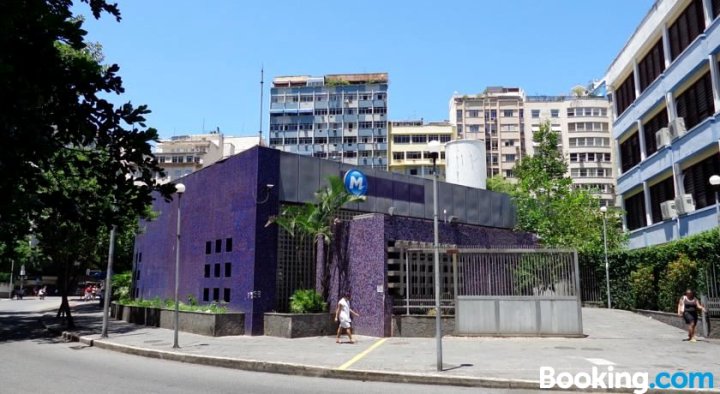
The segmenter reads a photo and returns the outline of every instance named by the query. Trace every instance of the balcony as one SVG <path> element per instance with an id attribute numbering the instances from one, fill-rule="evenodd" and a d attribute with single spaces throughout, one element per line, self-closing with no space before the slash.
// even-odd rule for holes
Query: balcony
<path id="1" fill-rule="evenodd" d="M 669 147 L 662 148 L 652 155 L 628 171 L 619 176 L 617 182 L 617 190 L 618 194 L 623 194 L 640 184 L 649 180 L 661 173 L 672 168 L 673 163 L 682 162 L 690 158 L 709 147 L 717 143 L 720 139 L 720 124 L 717 120 L 717 115 L 706 119 L 694 127 L 681 137 L 674 140 Z"/>
<path id="2" fill-rule="evenodd" d="M 682 215 L 676 220 L 666 220 L 631 232 L 628 246 L 632 249 L 650 246 L 665 243 L 673 240 L 716 228 L 718 224 L 717 218 L 715 214 L 715 204 L 688 214 Z"/>

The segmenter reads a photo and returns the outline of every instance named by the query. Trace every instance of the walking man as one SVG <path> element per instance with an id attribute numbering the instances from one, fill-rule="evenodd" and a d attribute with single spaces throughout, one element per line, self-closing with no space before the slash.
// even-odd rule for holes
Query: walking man
<path id="1" fill-rule="evenodd" d="M 356 311 L 352 310 L 350 304 L 351 296 L 348 292 L 338 303 L 335 315 L 335 322 L 339 322 L 336 339 L 336 343 L 340 344 L 340 335 L 344 329 L 349 339 L 349 343 L 354 343 L 352 336 L 352 329 L 351 324 L 352 322 L 351 315 L 360 316 Z"/>

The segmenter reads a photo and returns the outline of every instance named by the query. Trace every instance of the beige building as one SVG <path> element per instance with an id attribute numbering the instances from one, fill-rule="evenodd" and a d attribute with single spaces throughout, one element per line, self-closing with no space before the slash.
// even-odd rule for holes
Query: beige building
<path id="1" fill-rule="evenodd" d="M 436 122 L 424 123 L 421 119 L 411 121 L 391 121 L 389 126 L 388 171 L 419 176 L 430 176 L 432 172 L 432 162 L 430 154 L 427 150 L 428 141 L 437 140 L 444 144 L 452 140 L 456 138 L 456 128 L 447 122 Z M 444 145 L 437 162 L 440 178 L 444 179 L 445 169 L 445 155 Z"/>
<path id="2" fill-rule="evenodd" d="M 165 140 L 160 140 L 154 150 L 160 166 L 165 170 L 166 177 L 157 179 L 161 182 L 170 182 L 224 158 L 238 153 L 257 145 L 264 145 L 261 137 L 257 136 L 229 137 L 218 131 L 204 134 L 176 136 Z"/>
<path id="3" fill-rule="evenodd" d="M 573 184 L 577 187 L 585 188 L 598 195 L 603 205 L 614 205 L 615 174 L 611 133 L 611 104 L 605 97 L 583 96 L 578 97 L 564 96 L 528 96 L 525 100 L 525 122 L 527 155 L 533 155 L 533 133 L 538 130 L 542 123 L 549 122 L 553 130 L 560 133 L 562 150 L 569 167 L 569 175 L 573 180 Z"/>
<path id="4" fill-rule="evenodd" d="M 523 105 L 525 97 L 523 89 L 512 87 L 488 87 L 483 93 L 471 96 L 455 94 L 450 101 L 450 123 L 456 126 L 458 139 L 484 140 L 486 144 L 487 176 L 502 176 L 508 178 L 513 178 L 512 171 L 516 161 L 525 154 L 525 138 Z"/>

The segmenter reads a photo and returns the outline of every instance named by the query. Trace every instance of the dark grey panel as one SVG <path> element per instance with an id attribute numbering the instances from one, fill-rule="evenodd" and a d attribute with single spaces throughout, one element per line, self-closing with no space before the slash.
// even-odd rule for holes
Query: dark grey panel
<path id="1" fill-rule="evenodd" d="M 500 227 L 503 221 L 502 217 L 503 199 L 500 194 L 492 193 L 491 204 L 491 214 L 490 219 L 488 225 L 495 227 Z"/>
<path id="2" fill-rule="evenodd" d="M 315 193 L 320 189 L 320 182 L 321 178 L 318 175 L 320 168 L 320 162 L 312 157 L 300 156 L 298 159 L 298 174 L 297 197 L 299 201 L 313 201 Z M 324 184 L 325 178 L 322 178 Z"/>
<path id="3" fill-rule="evenodd" d="M 447 213 L 448 218 L 453 210 L 453 185 L 442 182 L 438 182 L 438 214 L 441 219 L 445 210 Z"/>
<path id="4" fill-rule="evenodd" d="M 468 223 L 477 223 L 479 220 L 479 215 L 478 194 L 478 190 L 466 188 L 466 196 L 465 200 L 466 204 L 466 219 Z"/>
<path id="5" fill-rule="evenodd" d="M 452 212 L 448 212 L 448 216 L 456 216 L 460 222 L 467 223 L 466 208 L 466 187 L 456 185 L 452 187 L 453 191 L 453 208 Z"/>
<path id="6" fill-rule="evenodd" d="M 478 223 L 486 223 L 486 225 L 490 225 L 491 212 L 492 208 L 492 196 L 493 194 L 479 189 L 477 202 L 479 213 L 479 218 Z"/>
<path id="7" fill-rule="evenodd" d="M 300 156 L 294 155 L 280 154 L 280 179 L 279 192 L 281 201 L 298 202 L 298 195 L 297 191 L 298 179 L 298 160 Z"/>
<path id="8" fill-rule="evenodd" d="M 425 180 L 425 218 L 429 219 L 433 219 L 433 184 L 432 180 Z"/>

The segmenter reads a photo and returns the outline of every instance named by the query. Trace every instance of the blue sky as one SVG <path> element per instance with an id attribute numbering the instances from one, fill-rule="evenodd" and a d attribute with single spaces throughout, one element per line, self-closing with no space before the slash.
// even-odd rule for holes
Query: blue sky
<path id="1" fill-rule="evenodd" d="M 487 86 L 520 86 L 529 94 L 566 94 L 575 85 L 599 79 L 650 8 L 654 0 L 485 0 L 448 2 L 432 1 L 288 1 L 212 0 L 201 2 L 184 0 L 162 1 L 118 0 L 123 18 L 119 24 L 106 16 L 97 21 L 89 17 L 85 25 L 89 40 L 103 43 L 106 62 L 119 64 L 126 92 L 119 100 L 148 105 L 153 112 L 149 117 L 149 125 L 157 128 L 162 137 L 206 131 L 218 127 L 229 135 L 249 135 L 257 133 L 259 118 L 259 76 L 261 64 L 265 69 L 265 99 L 264 130 L 267 137 L 267 107 L 272 76 L 287 75 L 369 72 L 388 72 L 390 78 L 389 119 L 423 118 L 427 120 L 447 120 L 449 97 L 456 91 L 470 94 L 480 92 Z M 87 14 L 87 8 L 83 3 L 75 9 Z"/>

